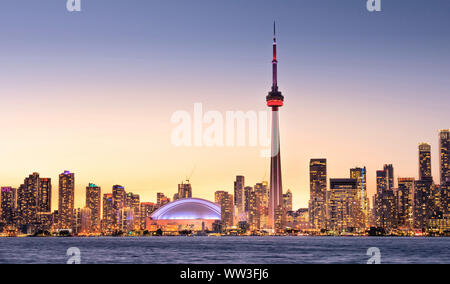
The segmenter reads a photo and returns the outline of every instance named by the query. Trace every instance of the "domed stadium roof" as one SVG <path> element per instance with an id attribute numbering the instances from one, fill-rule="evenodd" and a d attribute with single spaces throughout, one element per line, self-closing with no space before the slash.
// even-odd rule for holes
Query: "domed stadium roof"
<path id="1" fill-rule="evenodd" d="M 180 199 L 169 203 L 163 206 L 157 210 L 150 216 L 152 220 L 193 220 L 198 219 L 221 220 L 221 209 L 220 205 L 216 204 L 206 200 L 197 198 L 186 198 L 184 199 Z"/>

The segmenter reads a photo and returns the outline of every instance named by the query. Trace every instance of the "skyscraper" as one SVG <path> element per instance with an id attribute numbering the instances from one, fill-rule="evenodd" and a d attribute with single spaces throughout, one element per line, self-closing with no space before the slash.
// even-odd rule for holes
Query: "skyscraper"
<path id="1" fill-rule="evenodd" d="M 427 143 L 420 143 L 418 147 L 419 167 L 419 180 L 415 181 L 414 192 L 414 208 L 413 215 L 414 227 L 418 229 L 426 229 L 427 225 L 428 219 L 432 216 L 435 209 L 435 189 L 432 176 L 431 167 L 431 145 Z"/>
<path id="2" fill-rule="evenodd" d="M 157 194 L 157 206 L 158 208 L 161 207 L 166 204 L 170 202 L 170 198 L 166 197 L 163 193 L 159 192 Z"/>
<path id="3" fill-rule="evenodd" d="M 431 180 L 432 178 L 431 165 L 431 145 L 427 143 L 420 143 L 419 146 L 419 180 Z"/>
<path id="4" fill-rule="evenodd" d="M 152 202 L 142 202 L 140 206 L 140 224 L 141 230 L 145 229 L 146 227 L 146 219 L 151 216 L 151 215 L 156 209 L 156 204 Z"/>
<path id="5" fill-rule="evenodd" d="M 257 216 L 258 220 L 257 221 L 259 225 L 259 229 L 268 229 L 270 228 L 269 219 L 269 212 L 268 214 L 269 208 L 269 195 L 270 189 L 268 186 L 268 182 L 264 181 L 263 182 L 255 184 L 254 188 L 254 192 L 256 195 L 256 206 L 257 214 L 254 216 Z"/>
<path id="6" fill-rule="evenodd" d="M 368 200 L 367 193 L 367 174 L 366 167 L 361 168 L 358 167 L 350 169 L 350 179 L 357 179 L 357 203 L 359 203 L 360 210 L 356 213 L 358 213 L 358 225 L 361 230 L 366 227 L 368 222 L 369 210 Z"/>
<path id="7" fill-rule="evenodd" d="M 39 173 L 34 173 L 25 178 L 24 182 L 19 188 L 17 194 L 17 210 L 18 224 L 24 226 L 34 225 L 38 222 L 37 215 L 39 207 L 39 198 L 40 182 Z"/>
<path id="8" fill-rule="evenodd" d="M 14 223 L 15 212 L 16 208 L 16 189 L 9 187 L 2 187 L 1 190 L 1 216 L 0 220 L 5 222 L 6 224 L 10 225 Z"/>
<path id="9" fill-rule="evenodd" d="M 384 167 L 384 171 L 386 176 L 386 180 L 387 184 L 386 183 L 387 189 L 394 189 L 395 185 L 394 184 L 394 169 L 392 164 L 385 164 Z"/>
<path id="10" fill-rule="evenodd" d="M 221 214 L 222 222 L 225 227 L 229 227 L 233 226 L 234 216 L 233 211 L 234 213 L 234 202 L 233 195 L 232 195 L 225 191 L 216 191 L 215 194 L 215 203 L 220 204 L 221 208 Z"/>
<path id="11" fill-rule="evenodd" d="M 126 199 L 126 193 L 124 187 L 120 185 L 114 185 L 112 189 L 113 205 L 113 213 L 114 215 L 113 226 L 115 230 L 121 230 L 122 226 L 121 222 L 122 220 L 123 215 L 122 214 L 125 207 Z"/>
<path id="12" fill-rule="evenodd" d="M 413 208 L 413 200 L 414 186 L 415 178 L 398 178 L 398 191 L 397 195 L 398 209 L 398 225 L 401 227 L 412 228 Z"/>
<path id="13" fill-rule="evenodd" d="M 351 232 L 358 227 L 357 222 L 357 216 L 356 211 L 359 210 L 357 200 L 357 179 L 330 179 L 330 188 L 331 194 L 329 204 L 330 202 L 330 228 L 336 232 Z"/>
<path id="14" fill-rule="evenodd" d="M 449 201 L 450 195 L 449 196 L 450 186 L 450 129 L 441 130 L 439 134 L 439 140 L 440 162 L 440 182 L 441 186 L 440 191 L 440 206 L 441 206 L 440 210 L 445 214 L 450 214 L 450 205 Z"/>
<path id="15" fill-rule="evenodd" d="M 377 192 L 374 199 L 375 203 L 374 205 L 376 226 L 384 229 L 389 231 L 397 227 L 397 202 L 395 193 L 393 187 L 393 165 L 385 165 L 384 170 L 380 170 L 376 172 Z"/>
<path id="16" fill-rule="evenodd" d="M 292 200 L 293 198 L 292 193 L 288 188 L 288 191 L 284 194 L 283 195 L 283 206 L 286 210 L 287 211 L 292 211 Z"/>
<path id="17" fill-rule="evenodd" d="M 140 228 L 140 196 L 131 192 L 128 192 L 126 196 L 126 208 L 129 208 L 128 217 L 132 217 L 133 221 L 129 224 L 128 229 L 135 230 L 139 230 Z"/>
<path id="18" fill-rule="evenodd" d="M 245 194 L 244 190 L 245 186 L 245 180 L 244 176 L 236 176 L 236 180 L 234 182 L 234 204 L 236 207 L 239 221 L 245 221 L 246 219 L 245 204 Z"/>
<path id="19" fill-rule="evenodd" d="M 177 199 L 190 198 L 192 197 L 192 187 L 189 181 L 187 179 L 186 183 L 184 182 L 183 182 L 180 184 L 178 184 L 178 190 Z"/>
<path id="20" fill-rule="evenodd" d="M 435 200 L 433 192 L 434 190 L 434 186 L 433 181 L 429 179 L 419 180 L 415 181 L 414 190 L 414 210 L 413 215 L 414 227 L 422 230 L 426 229 L 428 221 L 433 214 L 435 209 Z"/>
<path id="21" fill-rule="evenodd" d="M 439 135 L 439 141 L 440 161 L 440 180 L 441 184 L 445 182 L 450 182 L 450 129 L 445 129 L 447 130 L 440 130 Z"/>
<path id="22" fill-rule="evenodd" d="M 74 173 L 68 172 L 70 171 L 65 171 L 59 175 L 59 201 L 58 205 L 59 221 L 59 225 L 60 229 L 72 229 L 74 222 L 74 202 L 75 184 L 75 180 Z"/>
<path id="23" fill-rule="evenodd" d="M 310 159 L 310 190 L 309 213 L 309 221 L 312 229 L 324 229 L 326 226 L 326 204 L 327 200 L 326 196 L 327 188 L 327 163 L 326 159 Z"/>
<path id="24" fill-rule="evenodd" d="M 40 212 L 44 212 L 48 213 L 51 212 L 51 193 L 52 189 L 51 180 L 50 178 L 41 178 L 40 180 L 38 196 L 38 211 Z"/>
<path id="25" fill-rule="evenodd" d="M 104 194 L 103 197 L 103 207 L 102 228 L 102 232 L 106 233 L 110 233 L 114 231 L 114 223 L 115 217 L 114 210 L 113 195 L 111 194 Z"/>
<path id="26" fill-rule="evenodd" d="M 90 231 L 93 232 L 100 232 L 101 228 L 101 188 L 98 186 L 92 183 L 90 183 L 86 188 L 86 208 L 90 209 L 90 216 L 91 220 L 90 223 L 91 227 Z"/>

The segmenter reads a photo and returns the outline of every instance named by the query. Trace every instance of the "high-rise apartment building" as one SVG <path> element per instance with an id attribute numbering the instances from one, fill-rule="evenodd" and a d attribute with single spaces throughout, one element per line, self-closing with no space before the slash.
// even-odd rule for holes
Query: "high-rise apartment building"
<path id="1" fill-rule="evenodd" d="M 326 159 L 310 159 L 310 190 L 309 213 L 309 218 L 310 224 L 312 229 L 322 229 L 326 228 L 327 218 L 326 210 L 327 198 L 327 163 Z"/>
<path id="2" fill-rule="evenodd" d="M 420 143 L 419 146 L 419 180 L 431 180 L 432 178 L 431 165 L 431 145 L 427 143 Z"/>
<path id="3" fill-rule="evenodd" d="M 380 170 L 376 172 L 376 176 L 377 192 L 374 199 L 375 220 L 376 226 L 384 229 L 389 232 L 397 227 L 397 200 L 394 188 L 393 187 L 393 169 L 392 165 L 385 165 L 384 170 Z"/>
<path id="4" fill-rule="evenodd" d="M 398 178 L 397 202 L 398 214 L 398 226 L 405 228 L 412 228 L 413 222 L 413 199 L 415 178 Z"/>
<path id="5" fill-rule="evenodd" d="M 215 203 L 220 204 L 221 208 L 221 214 L 222 222 L 225 227 L 229 227 L 233 226 L 234 216 L 234 202 L 233 195 L 225 191 L 216 191 L 215 194 Z"/>
<path id="6" fill-rule="evenodd" d="M 11 187 L 2 187 L 1 190 L 1 216 L 0 221 L 4 221 L 7 225 L 11 225 L 14 224 L 15 215 L 16 207 L 16 189 L 15 189 Z"/>
<path id="7" fill-rule="evenodd" d="M 141 230 L 144 230 L 146 227 L 146 219 L 151 216 L 152 213 L 157 209 L 157 205 L 155 203 L 151 202 L 142 202 L 140 205 L 140 226 Z"/>
<path id="8" fill-rule="evenodd" d="M 38 224 L 37 215 L 39 207 L 39 194 L 40 182 L 39 173 L 34 173 L 25 178 L 24 183 L 18 188 L 17 195 L 17 220 L 19 225 L 26 226 Z"/>
<path id="9" fill-rule="evenodd" d="M 292 193 L 288 188 L 288 191 L 284 194 L 283 195 L 283 206 L 286 211 L 292 211 L 293 209 L 292 202 L 293 196 L 292 198 Z"/>
<path id="10" fill-rule="evenodd" d="M 49 178 L 41 178 L 40 180 L 38 196 L 38 212 L 44 212 L 48 213 L 51 212 L 51 196 L 52 190 L 51 179 Z"/>
<path id="11" fill-rule="evenodd" d="M 58 204 L 59 224 L 60 229 L 72 229 L 74 224 L 74 204 L 75 184 L 75 180 L 74 173 L 68 172 L 70 171 L 65 171 L 59 175 L 59 200 Z"/>
<path id="12" fill-rule="evenodd" d="M 245 201 L 245 190 L 244 192 L 245 184 L 245 177 L 243 176 L 236 176 L 236 180 L 234 182 L 234 204 L 237 209 L 237 213 L 238 221 L 244 221 L 246 220 Z"/>
<path id="13" fill-rule="evenodd" d="M 350 179 L 357 179 L 357 200 L 360 209 L 357 216 L 358 222 L 358 227 L 361 229 L 367 227 L 369 214 L 369 200 L 367 196 L 367 174 L 366 167 L 358 167 L 350 169 Z"/>
<path id="14" fill-rule="evenodd" d="M 439 141 L 440 163 L 440 182 L 441 186 L 440 191 L 440 204 L 442 213 L 446 214 L 450 214 L 450 205 L 449 201 L 450 197 L 449 193 L 450 189 L 450 129 L 448 129 L 439 131 Z"/>
<path id="15" fill-rule="evenodd" d="M 157 194 L 157 207 L 159 208 L 170 202 L 170 198 L 166 197 L 163 193 L 159 192 Z"/>
<path id="16" fill-rule="evenodd" d="M 86 188 L 86 208 L 90 209 L 90 215 L 91 219 L 90 224 L 91 226 L 90 231 L 93 232 L 100 232 L 101 230 L 101 188 L 98 186 L 92 183 L 90 183 Z"/>
<path id="17" fill-rule="evenodd" d="M 330 179 L 330 188 L 331 194 L 329 203 L 330 209 L 330 229 L 336 232 L 352 232 L 356 230 L 358 226 L 356 213 L 359 209 L 359 205 L 357 202 L 357 179 Z"/>
<path id="18" fill-rule="evenodd" d="M 182 184 L 178 184 L 178 188 L 177 199 L 192 198 L 192 186 L 188 180 L 185 182 L 180 183 Z"/>
<path id="19" fill-rule="evenodd" d="M 115 214 L 113 198 L 113 194 L 104 194 L 103 197 L 103 204 L 102 225 L 102 232 L 107 233 L 111 233 L 115 230 L 114 229 Z"/>

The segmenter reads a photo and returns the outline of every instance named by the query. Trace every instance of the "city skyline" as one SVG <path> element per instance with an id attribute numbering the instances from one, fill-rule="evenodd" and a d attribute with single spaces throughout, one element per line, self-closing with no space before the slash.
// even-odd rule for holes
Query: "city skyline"
<path id="1" fill-rule="evenodd" d="M 381 235 L 422 236 L 426 234 L 448 235 L 450 168 L 448 162 L 450 154 L 450 129 L 439 131 L 441 183 L 435 182 L 431 174 L 431 145 L 423 142 L 418 144 L 418 169 L 419 179 L 408 177 L 399 177 L 397 187 L 395 180 L 395 167 L 391 164 L 384 164 L 383 170 L 376 170 L 377 192 L 372 197 L 372 209 L 367 194 L 367 167 L 350 168 L 348 177 L 330 177 L 328 188 L 327 159 L 310 159 L 310 200 L 308 208 L 293 209 L 293 196 L 291 191 L 280 192 L 280 204 L 275 207 L 273 194 L 279 189 L 274 188 L 273 180 L 269 183 L 265 181 L 247 187 L 244 176 L 236 176 L 233 195 L 226 191 L 214 191 L 214 203 L 208 200 L 195 197 L 189 178 L 178 185 L 178 192 L 174 194 L 172 200 L 162 192 L 157 192 L 157 202 L 141 202 L 140 195 L 126 190 L 123 185 L 114 185 L 111 193 L 103 193 L 103 207 L 101 186 L 91 183 L 86 187 L 85 207 L 75 209 L 75 173 L 66 170 L 59 175 L 58 190 L 58 210 L 51 211 L 52 184 L 50 178 L 44 178 L 35 172 L 29 175 L 18 188 L 1 187 L 1 211 L 0 222 L 4 236 L 14 236 L 19 232 L 30 235 L 39 234 L 75 234 L 80 236 L 99 235 L 148 235 L 205 233 L 240 235 L 295 234 L 324 235 Z M 275 125 L 275 137 L 278 138 L 278 125 Z M 279 158 L 277 153 L 271 159 Z M 274 62 L 276 71 L 276 56 Z"/>
<path id="2" fill-rule="evenodd" d="M 292 190 L 295 208 L 306 208 L 309 201 L 309 158 L 327 158 L 329 177 L 347 177 L 349 168 L 366 166 L 369 197 L 376 192 L 375 171 L 385 164 L 392 164 L 396 167 L 395 177 L 417 177 L 417 144 L 422 141 L 431 142 L 432 177 L 438 182 L 439 172 L 437 130 L 448 128 L 449 85 L 448 40 L 442 37 L 449 20 L 445 13 L 448 2 L 435 1 L 441 9 L 427 10 L 426 3 L 412 3 L 412 8 L 396 3 L 386 3 L 386 10 L 380 15 L 368 15 L 363 5 L 329 3 L 336 13 L 324 18 L 324 9 L 312 3 L 294 4 L 288 8 L 270 1 L 260 1 L 259 16 L 248 16 L 256 6 L 246 3 L 231 3 L 212 25 L 208 25 L 215 13 L 207 13 L 205 7 L 219 10 L 220 6 L 208 3 L 151 6 L 143 1 L 136 3 L 140 11 L 153 11 L 152 17 L 138 11 L 129 16 L 126 4 L 122 3 L 108 7 L 92 2 L 87 11 L 75 16 L 62 13 L 55 4 L 16 2 L 13 7 L 9 2 L 1 12 L 0 22 L 11 27 L 8 34 L 0 32 L 5 41 L 0 48 L 5 67 L 0 80 L 4 118 L 0 123 L 2 130 L 1 150 L 0 181 L 1 186 L 18 187 L 26 176 L 36 171 L 55 182 L 60 172 L 67 169 L 77 174 L 75 189 L 75 207 L 83 208 L 84 188 L 92 182 L 106 189 L 120 183 L 130 191 L 140 194 L 142 200 L 153 200 L 157 192 L 164 192 L 171 197 L 178 185 L 196 167 L 191 180 L 195 195 L 212 201 L 216 190 L 232 192 L 234 175 L 244 175 L 250 185 L 269 179 L 268 159 L 259 157 L 259 149 L 250 147 L 216 148 L 176 148 L 170 145 L 170 115 L 180 109 L 191 111 L 194 102 L 203 102 L 207 109 L 222 111 L 239 108 L 243 110 L 265 110 L 263 97 L 270 81 L 270 62 L 267 58 L 271 51 L 269 33 L 274 17 L 281 28 L 279 37 L 282 65 L 280 72 L 284 92 L 290 96 L 281 116 L 284 191 Z M 40 23 L 53 33 L 47 34 L 29 23 Z M 52 199 L 52 210 L 58 205 L 54 188 Z M 199 44 L 198 38 L 209 39 L 210 45 Z M 18 14 L 26 16 L 27 21 L 20 23 Z M 127 45 L 117 32 L 127 35 Z M 104 25 L 96 26 L 98 19 L 103 19 Z M 67 40 L 67 45 L 61 46 L 61 38 Z M 23 66 L 17 65 L 17 59 L 23 59 Z M 355 27 L 352 17 L 360 24 Z M 230 14 L 237 19 L 230 22 Z M 113 20 L 121 18 L 121 25 Z"/>
<path id="3" fill-rule="evenodd" d="M 129 192 L 137 193 L 141 197 L 140 192 L 131 189 L 121 183 L 113 184 L 109 188 L 92 181 L 81 186 L 81 200 L 77 200 L 76 194 L 70 190 L 76 191 L 76 184 L 74 180 L 75 171 L 64 170 L 63 172 L 58 174 L 59 178 L 59 185 L 63 185 L 64 191 L 52 184 L 52 180 L 58 180 L 49 177 L 49 175 L 43 175 L 38 171 L 31 172 L 28 177 L 23 178 L 21 182 L 16 185 L 8 185 L 0 184 L 1 188 L 6 190 L 11 189 L 19 189 L 21 185 L 27 184 L 29 179 L 33 179 L 35 175 L 44 189 L 39 190 L 44 192 L 44 199 L 42 211 L 49 212 L 59 209 L 61 200 L 68 199 L 70 195 L 75 196 L 75 200 L 70 200 L 72 211 L 76 208 L 80 209 L 88 206 L 86 196 L 88 190 L 94 188 L 113 189 L 119 187 Z M 384 170 L 374 170 L 373 175 L 378 179 L 379 173 L 389 171 L 387 188 L 401 188 L 397 181 L 403 181 L 411 179 L 417 181 L 427 179 L 437 185 L 442 183 L 439 177 L 429 176 L 432 157 L 430 145 L 430 143 L 421 142 L 417 144 L 418 168 L 416 176 L 410 176 L 395 174 L 393 167 L 398 171 L 398 167 L 389 163 L 384 163 Z M 160 191 L 156 191 L 153 197 L 149 199 L 141 199 L 143 203 L 159 203 L 160 195 L 171 200 L 180 198 L 202 197 L 192 193 L 195 188 L 188 178 L 179 182 L 176 189 L 172 192 Z M 320 174 L 322 182 L 321 189 L 323 195 L 331 186 L 330 181 L 333 179 L 340 179 L 327 173 L 328 169 L 327 158 L 311 158 L 308 172 L 310 185 L 309 202 L 312 197 L 312 188 L 316 188 L 315 182 L 319 182 L 316 177 L 318 169 L 312 167 L 312 164 L 324 166 L 324 174 Z M 237 207 L 237 213 L 244 204 L 240 199 L 244 200 L 244 188 L 250 186 L 252 187 L 262 182 L 270 183 L 266 180 L 261 180 L 254 183 L 245 183 L 246 175 L 234 175 L 235 181 L 231 181 L 231 186 L 226 189 L 213 190 L 212 197 L 207 200 L 214 200 L 215 192 L 232 192 L 233 200 Z M 366 176 L 370 175 L 370 171 L 362 164 L 362 168 L 358 167 L 346 169 L 347 173 L 350 172 L 349 178 L 358 181 L 358 176 L 354 176 L 354 172 L 364 170 L 359 176 L 364 175 L 362 182 L 364 185 Z M 446 144 L 441 146 L 447 151 L 450 129 L 443 129 L 438 131 L 439 144 L 441 144 L 441 138 L 445 137 Z M 443 172 L 449 167 L 445 164 L 448 159 L 448 154 L 445 154 L 445 158 L 441 162 L 438 156 L 439 173 Z M 293 205 L 293 210 L 309 208 L 312 205 L 299 206 Z M 377 193 L 378 187 L 374 193 L 367 194 L 367 198 L 372 199 Z M 65 177 L 71 177 L 69 186 L 67 191 Z M 287 192 L 292 192 L 291 189 L 287 189 L 282 192 L 283 197 Z M 102 190 L 101 199 L 104 195 L 109 194 Z M 365 187 L 361 185 L 362 193 L 366 191 Z M 428 172 L 427 177 L 420 174 L 424 172 Z M 369 201 L 369 205 L 373 208 L 374 204 Z M 63 194 L 63 199 L 59 196 Z M 424 155 L 426 161 L 424 164 Z M 32 184 L 36 182 L 30 181 Z"/>

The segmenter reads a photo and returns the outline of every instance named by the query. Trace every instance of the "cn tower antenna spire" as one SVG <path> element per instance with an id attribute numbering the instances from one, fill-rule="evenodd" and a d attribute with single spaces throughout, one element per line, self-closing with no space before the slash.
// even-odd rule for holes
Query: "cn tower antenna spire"
<path id="1" fill-rule="evenodd" d="M 273 35 L 273 58 L 272 62 L 273 68 L 272 67 L 273 79 L 272 90 L 275 91 L 279 90 L 278 89 L 277 83 L 277 62 L 278 64 L 277 57 L 277 52 L 276 33 L 276 24 L 274 20 L 274 25 L 273 30 L 274 34 Z"/>
<path id="2" fill-rule="evenodd" d="M 274 40 L 276 37 L 276 23 L 274 20 Z"/>

